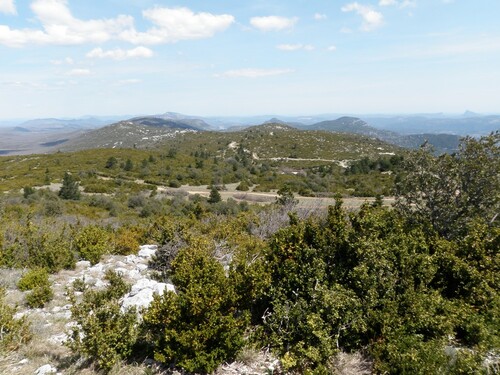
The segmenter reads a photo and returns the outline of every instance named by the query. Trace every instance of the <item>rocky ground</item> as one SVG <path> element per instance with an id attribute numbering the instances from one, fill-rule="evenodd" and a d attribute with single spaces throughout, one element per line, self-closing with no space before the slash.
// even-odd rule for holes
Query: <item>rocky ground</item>
<path id="1" fill-rule="evenodd" d="M 96 370 L 82 360 L 76 359 L 64 344 L 72 324 L 69 300 L 66 293 L 67 289 L 75 280 L 80 279 L 93 288 L 101 288 L 105 286 L 104 277 L 106 270 L 111 269 L 122 274 L 125 280 L 132 285 L 130 293 L 124 297 L 122 305 L 125 309 L 130 306 L 147 307 L 152 300 L 154 293 L 176 290 L 172 284 L 160 283 L 152 279 L 148 265 L 150 259 L 156 251 L 156 246 L 152 245 L 141 246 L 137 255 L 122 256 L 112 255 L 104 257 L 101 262 L 93 266 L 87 261 L 78 262 L 74 270 L 65 270 L 51 276 L 54 299 L 42 309 L 30 309 L 25 307 L 25 294 L 17 289 L 16 284 L 22 274 L 22 271 L 0 270 L 0 280 L 7 290 L 6 299 L 10 304 L 15 304 L 19 306 L 16 317 L 26 316 L 31 324 L 33 340 L 16 352 L 0 358 L 0 373 L 18 375 L 33 374 L 37 375 L 54 374 L 96 374 Z M 256 375 L 273 373 L 280 363 L 268 353 L 248 351 L 243 354 L 238 362 L 222 365 L 217 371 L 217 375 L 243 374 Z M 112 373 L 121 374 L 168 373 L 167 370 L 163 371 L 151 360 L 145 363 L 135 364 L 124 364 Z"/>

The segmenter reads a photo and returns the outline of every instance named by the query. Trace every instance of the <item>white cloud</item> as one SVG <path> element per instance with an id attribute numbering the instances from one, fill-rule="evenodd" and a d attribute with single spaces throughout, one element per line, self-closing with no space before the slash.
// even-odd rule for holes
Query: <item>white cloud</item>
<path id="1" fill-rule="evenodd" d="M 221 74 L 215 75 L 218 77 L 223 77 L 236 78 L 240 77 L 247 78 L 255 78 L 280 75 L 291 73 L 295 71 L 292 69 L 256 69 L 248 68 L 246 69 L 230 70 L 225 72 Z"/>
<path id="2" fill-rule="evenodd" d="M 417 3 L 416 0 L 404 0 L 400 1 L 396 0 L 380 0 L 379 2 L 379 6 L 394 6 L 392 5 L 399 6 L 400 8 L 415 7 L 416 7 Z M 443 0 L 444 2 L 449 1 L 454 1 L 452 0 Z"/>
<path id="3" fill-rule="evenodd" d="M 327 50 L 332 52 L 337 50 L 337 47 L 334 45 L 330 45 L 332 46 L 327 47 Z"/>
<path id="4" fill-rule="evenodd" d="M 126 50 L 117 48 L 112 50 L 104 50 L 101 48 L 96 48 L 91 51 L 87 53 L 86 57 L 91 58 L 108 58 L 116 60 L 123 60 L 133 58 L 151 58 L 154 54 L 152 50 L 142 46 L 140 46 L 133 49 Z"/>
<path id="5" fill-rule="evenodd" d="M 293 18 L 289 18 L 278 16 L 267 16 L 263 17 L 254 17 L 250 19 L 250 24 L 254 27 L 262 31 L 279 31 L 291 28 L 295 25 L 298 20 L 297 16 Z"/>
<path id="6" fill-rule="evenodd" d="M 72 58 L 68 57 L 64 58 L 66 59 L 58 60 L 51 60 L 50 62 L 54 65 L 63 65 L 65 64 L 70 65 L 74 64 L 74 60 Z"/>
<path id="7" fill-rule="evenodd" d="M 317 20 L 322 20 L 327 19 L 327 15 L 326 14 L 316 13 L 314 15 L 314 19 Z"/>
<path id="8" fill-rule="evenodd" d="M 365 5 L 359 4 L 358 2 L 354 2 L 346 5 L 340 9 L 344 12 L 349 12 L 354 11 L 363 18 L 362 30 L 367 31 L 371 31 L 383 25 L 383 16 L 381 12 L 375 11 L 372 7 Z"/>
<path id="9" fill-rule="evenodd" d="M 12 47 L 20 47 L 27 44 L 49 44 L 72 45 L 92 42 L 99 43 L 107 41 L 114 38 L 125 29 L 133 27 L 133 17 L 121 15 L 113 19 L 90 20 L 86 21 L 75 18 L 71 13 L 67 5 L 67 0 L 36 0 L 31 3 L 31 8 L 36 17 L 42 25 L 42 29 L 12 29 L 5 25 L 0 25 L 0 43 Z"/>
<path id="10" fill-rule="evenodd" d="M 311 45 L 295 44 L 281 44 L 275 47 L 278 49 L 284 51 L 294 51 L 301 50 L 311 51 L 315 49 L 315 47 Z"/>
<path id="11" fill-rule="evenodd" d="M 213 36 L 216 32 L 223 31 L 234 22 L 234 17 L 230 15 L 215 15 L 208 13 L 194 13 L 187 8 L 163 8 L 157 7 L 143 11 L 143 16 L 155 25 L 144 33 L 135 29 L 133 16 L 120 15 L 115 18 L 83 20 L 74 17 L 68 7 L 67 0 L 34 0 L 30 7 L 43 28 L 39 29 L 12 29 L 6 25 L 0 25 L 0 44 L 12 47 L 21 47 L 28 44 L 48 44 L 71 45 L 90 43 L 101 43 L 113 40 L 122 40 L 137 44 L 152 44 L 176 42 L 180 40 L 205 38 Z"/>
<path id="12" fill-rule="evenodd" d="M 400 7 L 400 8 L 404 8 L 411 7 L 413 8 L 417 6 L 417 4 L 416 0 L 405 0 L 401 2 Z"/>
<path id="13" fill-rule="evenodd" d="M 124 40 L 136 44 L 149 44 L 172 43 L 182 40 L 197 39 L 212 37 L 215 33 L 223 31 L 236 21 L 233 16 L 228 14 L 216 15 L 209 13 L 194 13 L 189 9 L 184 7 L 180 8 L 166 8 L 157 7 L 143 11 L 143 17 L 151 21 L 155 26 L 145 32 L 138 32 L 134 29 L 125 30 L 120 36 Z"/>
<path id="14" fill-rule="evenodd" d="M 276 47 L 276 48 L 284 51 L 294 51 L 299 50 L 304 47 L 303 46 L 302 44 L 281 44 Z"/>
<path id="15" fill-rule="evenodd" d="M 379 2 L 379 6 L 387 6 L 396 5 L 398 4 L 397 0 L 380 0 Z"/>
<path id="16" fill-rule="evenodd" d="M 0 0 L 0 13 L 10 14 L 14 15 L 17 14 L 16 7 L 15 8 L 14 0 Z"/>
<path id="17" fill-rule="evenodd" d="M 77 68 L 78 69 L 73 69 L 65 74 L 68 76 L 87 76 L 91 74 L 91 72 L 89 69 Z"/>

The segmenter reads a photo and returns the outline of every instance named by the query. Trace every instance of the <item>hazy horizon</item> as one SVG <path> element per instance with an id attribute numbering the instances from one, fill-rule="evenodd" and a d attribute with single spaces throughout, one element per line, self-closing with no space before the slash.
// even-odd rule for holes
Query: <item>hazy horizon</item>
<path id="1" fill-rule="evenodd" d="M 71 121 L 72 120 L 83 120 L 87 118 L 107 119 L 120 118 L 126 119 L 143 116 L 150 116 L 161 115 L 167 113 L 174 113 L 191 117 L 196 117 L 208 119 L 256 118 L 256 117 L 269 118 L 314 118 L 331 116 L 333 120 L 339 117 L 346 116 L 363 118 L 378 117 L 413 117 L 431 117 L 458 118 L 464 116 L 468 110 L 461 113 L 445 113 L 441 112 L 431 113 L 399 113 L 395 112 L 391 113 L 328 113 L 300 114 L 256 114 L 220 115 L 208 115 L 188 113 L 183 113 L 172 111 L 153 113 L 121 114 L 115 114 L 91 115 L 87 114 L 76 116 L 58 116 L 15 118 L 0 118 L 0 127 L 4 126 L 8 123 L 19 125 L 26 121 L 46 120 L 50 119 Z M 471 111 L 474 115 L 481 116 L 500 116 L 500 113 L 479 113 Z"/>
<path id="2" fill-rule="evenodd" d="M 227 0 L 212 2 L 189 0 L 178 2 L 123 0 L 79 1 L 73 0 L 0 0 L 0 119 L 77 118 L 84 116 L 122 116 L 126 114 L 157 114 L 170 111 L 202 117 L 263 116 L 268 113 L 284 116 L 310 116 L 314 114 L 418 114 L 441 113 L 458 116 L 468 110 L 483 114 L 499 114 L 498 99 L 500 95 L 500 25 L 496 17 L 500 12 L 500 2 L 451 0 L 372 0 L 306 3 L 302 1 L 262 0 L 241 3 Z"/>

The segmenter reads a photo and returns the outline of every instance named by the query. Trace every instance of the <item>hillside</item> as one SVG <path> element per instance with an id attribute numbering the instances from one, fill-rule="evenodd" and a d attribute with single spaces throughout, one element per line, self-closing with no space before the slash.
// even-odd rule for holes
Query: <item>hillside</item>
<path id="1" fill-rule="evenodd" d="M 240 145 L 249 151 L 253 158 L 299 158 L 340 160 L 367 157 L 375 157 L 380 154 L 396 152 L 397 148 L 381 141 L 354 134 L 337 134 L 329 132 L 316 130 L 299 130 L 288 125 L 271 123 L 255 126 L 232 132 L 206 132 L 201 129 L 173 120 L 167 120 L 149 117 L 141 117 L 111 125 L 89 132 L 60 146 L 60 150 L 81 150 L 93 148 L 129 148 L 148 149 L 175 148 L 183 151 L 191 151 L 202 148 L 213 154 L 226 152 L 229 144 Z"/>
<path id="2" fill-rule="evenodd" d="M 68 142 L 59 149 L 64 150 L 78 150 L 94 148 L 142 148 L 151 147 L 166 138 L 174 138 L 179 134 L 190 132 L 197 132 L 201 130 L 187 123 L 167 119 L 163 119 L 155 117 L 138 117 L 126 121 L 122 121 L 96 130 L 90 131 Z"/>
<path id="3" fill-rule="evenodd" d="M 460 137 L 452 134 L 437 134 L 429 132 L 425 134 L 415 134 L 403 135 L 390 130 L 379 129 L 369 125 L 367 122 L 355 117 L 342 117 L 335 120 L 328 121 L 324 121 L 308 126 L 302 126 L 301 129 L 316 129 L 334 132 L 361 134 L 370 137 L 374 137 L 397 146 L 412 149 L 417 149 L 426 141 L 434 147 L 437 153 L 450 152 L 456 151 L 459 143 Z"/>

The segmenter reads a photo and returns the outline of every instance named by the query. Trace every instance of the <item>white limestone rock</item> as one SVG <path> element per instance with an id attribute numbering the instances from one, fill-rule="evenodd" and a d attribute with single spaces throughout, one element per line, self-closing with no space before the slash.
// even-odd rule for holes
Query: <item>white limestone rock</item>
<path id="1" fill-rule="evenodd" d="M 36 370 L 34 374 L 37 375 L 42 375 L 53 374 L 57 373 L 57 369 L 49 364 L 47 364 L 40 367 Z"/>
<path id="2" fill-rule="evenodd" d="M 157 250 L 157 245 L 145 245 L 141 246 L 139 251 L 138 254 L 139 257 L 149 259 L 153 256 L 154 256 Z"/>

